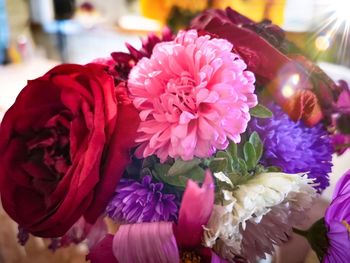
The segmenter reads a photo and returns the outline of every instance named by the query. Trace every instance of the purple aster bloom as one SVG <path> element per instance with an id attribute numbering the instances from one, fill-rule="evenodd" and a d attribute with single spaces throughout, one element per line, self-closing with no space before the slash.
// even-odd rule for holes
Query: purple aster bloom
<path id="1" fill-rule="evenodd" d="M 350 262 L 350 169 L 338 182 L 335 190 L 333 196 L 333 200 L 326 212 L 325 217 L 325 221 L 327 228 L 327 235 L 329 243 L 328 249 L 326 254 L 323 259 L 323 263 L 342 262 Z"/>
<path id="2" fill-rule="evenodd" d="M 311 128 L 304 125 L 301 121 L 295 122 L 290 119 L 287 114 L 283 112 L 281 108 L 273 104 L 270 108 L 274 115 L 272 118 L 262 119 L 253 119 L 250 123 L 250 131 L 256 131 L 260 136 L 264 144 L 264 153 L 261 160 L 262 164 L 266 166 L 277 166 L 281 168 L 283 172 L 290 173 L 308 172 L 308 177 L 315 179 L 316 186 L 314 187 L 319 191 L 324 190 L 329 184 L 329 180 L 328 175 L 331 171 L 332 163 L 332 154 L 333 150 L 331 140 L 326 131 L 321 124 L 315 126 Z"/>
<path id="3" fill-rule="evenodd" d="M 106 211 L 107 215 L 114 220 L 117 221 L 132 223 L 148 222 L 167 221 L 176 221 L 178 209 L 176 199 L 174 194 L 166 194 L 162 192 L 164 186 L 162 182 L 154 183 L 151 182 L 151 176 L 145 176 L 141 183 L 131 179 L 122 179 L 118 185 L 114 196 L 107 206 Z"/>

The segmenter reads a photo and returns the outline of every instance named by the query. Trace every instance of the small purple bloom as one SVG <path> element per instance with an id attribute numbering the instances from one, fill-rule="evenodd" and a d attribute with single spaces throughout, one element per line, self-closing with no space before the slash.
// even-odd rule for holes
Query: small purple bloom
<path id="1" fill-rule="evenodd" d="M 328 229 L 327 236 L 328 236 L 329 246 L 326 254 L 323 259 L 323 263 L 342 262 L 350 262 L 350 194 L 350 169 L 338 182 L 335 190 L 333 195 L 333 199 L 331 204 L 326 212 L 325 218 L 325 222 Z"/>
<path id="2" fill-rule="evenodd" d="M 109 217 L 116 221 L 131 223 L 149 222 L 166 221 L 172 221 L 176 220 L 178 210 L 176 198 L 174 194 L 166 194 L 162 192 L 164 186 L 162 182 L 156 183 L 151 183 L 151 176 L 145 176 L 141 183 L 131 179 L 122 179 L 118 185 L 116 190 L 115 195 L 109 203 L 106 209 L 106 212 Z"/>
<path id="3" fill-rule="evenodd" d="M 319 183 L 315 188 L 319 191 L 324 190 L 329 184 L 328 174 L 331 172 L 332 162 L 332 155 L 333 149 L 331 141 L 326 131 L 321 124 L 315 126 L 311 128 L 304 125 L 301 121 L 295 122 L 290 119 L 287 114 L 283 112 L 281 108 L 273 104 L 270 108 L 274 115 L 272 118 L 264 119 L 253 119 L 250 123 L 250 130 L 258 132 L 264 144 L 264 152 L 261 162 L 267 166 L 277 166 L 281 168 L 283 172 L 290 173 L 308 172 L 308 178 L 315 178 L 315 183 Z"/>

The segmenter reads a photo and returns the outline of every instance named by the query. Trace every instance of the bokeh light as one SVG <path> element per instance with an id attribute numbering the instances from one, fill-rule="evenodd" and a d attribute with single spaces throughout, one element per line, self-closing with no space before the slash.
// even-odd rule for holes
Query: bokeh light
<path id="1" fill-rule="evenodd" d="M 300 81 L 300 76 L 298 73 L 294 73 L 289 76 L 283 84 L 281 91 L 282 95 L 287 98 L 288 98 L 294 95 L 295 92 Z"/>
<path id="2" fill-rule="evenodd" d="M 316 38 L 315 43 L 316 48 L 320 51 L 324 51 L 328 49 L 330 46 L 331 40 L 330 42 L 330 38 L 327 34 L 325 35 L 321 35 Z"/>

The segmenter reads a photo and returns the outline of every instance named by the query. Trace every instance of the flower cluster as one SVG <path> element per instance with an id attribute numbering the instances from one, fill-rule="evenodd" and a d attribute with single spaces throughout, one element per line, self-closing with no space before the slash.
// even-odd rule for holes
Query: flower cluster
<path id="1" fill-rule="evenodd" d="M 296 228 L 303 222 L 317 195 L 328 186 L 333 152 L 344 153 L 349 140 L 350 91 L 344 83 L 337 84 L 309 60 L 301 56 L 289 54 L 299 49 L 284 38 L 284 31 L 269 22 L 256 23 L 230 9 L 205 11 L 192 21 L 190 29 L 173 35 L 167 28 L 160 37 L 150 35 L 139 50 L 127 44 L 128 52 L 113 52 L 110 59 L 98 59 L 87 65 L 68 64 L 57 66 L 40 78 L 30 81 L 4 116 L 0 129 L 0 186 L 1 200 L 5 210 L 19 225 L 19 242 L 23 245 L 31 235 L 52 238 L 51 249 L 83 242 L 89 246 L 88 258 L 92 263 L 141 262 L 253 262 L 274 252 L 275 247 L 287 242 L 294 231 L 307 237 L 319 258 L 325 262 L 342 262 L 350 260 L 350 247 L 349 232 L 350 226 L 349 171 L 337 184 L 333 200 L 324 217 L 306 231 Z"/>

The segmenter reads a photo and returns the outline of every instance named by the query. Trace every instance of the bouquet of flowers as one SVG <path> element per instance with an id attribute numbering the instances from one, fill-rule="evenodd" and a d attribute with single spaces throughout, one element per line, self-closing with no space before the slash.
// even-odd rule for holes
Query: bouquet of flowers
<path id="1" fill-rule="evenodd" d="M 343 153 L 350 144 L 350 90 L 344 81 L 336 83 L 286 39 L 281 29 L 267 21 L 256 23 L 229 8 L 224 11 L 208 10 L 196 17 L 187 30 L 181 31 L 175 35 L 165 29 L 160 37 L 153 35 L 143 40 L 141 50 L 127 44 L 128 53 L 114 52 L 109 59 L 99 59 L 87 65 L 66 64 L 57 66 L 38 79 L 29 81 L 3 119 L 0 131 L 0 187 L 2 203 L 5 210 L 19 225 L 18 241 L 24 245 L 30 234 L 51 239 L 50 248 L 54 250 L 75 243 L 85 242 L 89 248 L 87 259 L 94 263 L 105 262 L 253 262 L 274 252 L 275 247 L 287 241 L 293 231 L 306 237 L 322 262 L 350 262 L 350 171 L 343 176 L 338 183 L 331 203 L 324 217 L 307 230 L 298 229 L 312 203 L 329 184 L 328 175 L 331 171 L 333 152 Z M 106 218 L 114 223 L 114 230 L 107 229 Z"/>

